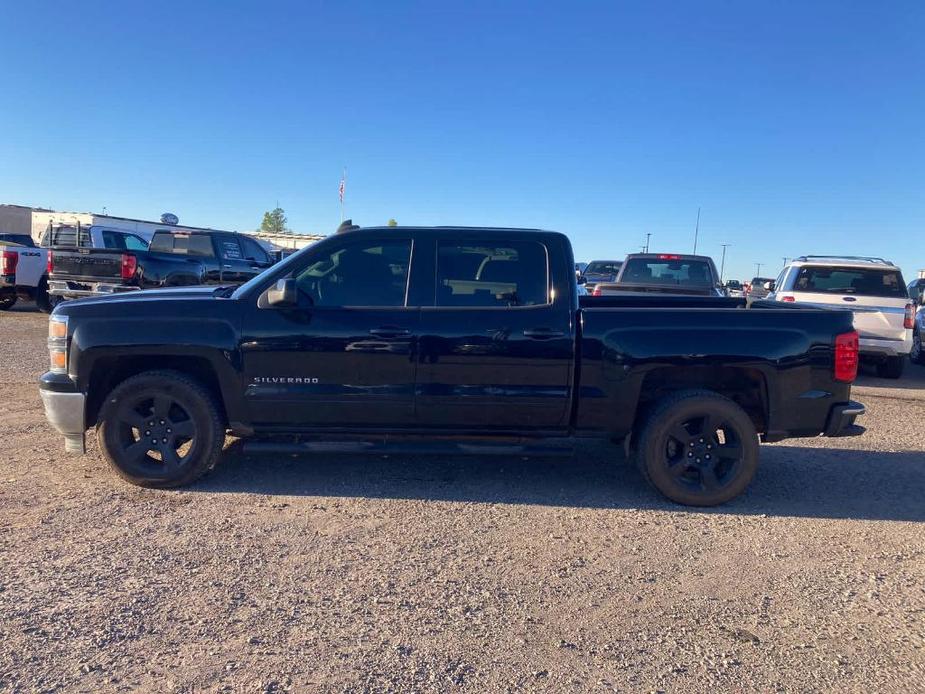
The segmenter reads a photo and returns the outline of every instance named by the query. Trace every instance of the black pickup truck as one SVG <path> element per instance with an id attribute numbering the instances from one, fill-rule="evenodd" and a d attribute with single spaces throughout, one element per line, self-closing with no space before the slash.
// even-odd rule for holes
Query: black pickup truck
<path id="1" fill-rule="evenodd" d="M 538 230 L 397 227 L 363 229 L 335 235 L 297 253 L 240 287 L 204 287 L 157 290 L 63 303 L 49 317 L 51 369 L 39 379 L 48 421 L 64 435 L 68 450 L 83 451 L 85 430 L 94 426 L 103 455 L 120 476 L 140 486 L 173 487 L 192 482 L 217 464 L 227 432 L 250 439 L 244 450 L 286 454 L 311 451 L 418 452 L 569 456 L 573 437 L 599 437 L 622 442 L 649 481 L 667 497 L 683 504 L 715 505 L 743 492 L 757 469 L 759 442 L 795 437 L 853 435 L 864 432 L 854 421 L 865 409 L 849 397 L 857 369 L 858 341 L 850 313 L 765 303 L 746 309 L 742 300 L 706 297 L 578 297 L 571 245 L 563 234 Z"/>
<path id="2" fill-rule="evenodd" d="M 159 231 L 154 234 L 148 247 L 136 244 L 122 248 L 87 248 L 77 244 L 71 248 L 56 247 L 48 252 L 48 293 L 53 296 L 68 299 L 133 291 L 143 289 L 198 285 L 239 284 L 247 281 L 274 263 L 274 259 L 256 240 L 243 234 L 221 231 L 204 230 L 200 231 Z"/>

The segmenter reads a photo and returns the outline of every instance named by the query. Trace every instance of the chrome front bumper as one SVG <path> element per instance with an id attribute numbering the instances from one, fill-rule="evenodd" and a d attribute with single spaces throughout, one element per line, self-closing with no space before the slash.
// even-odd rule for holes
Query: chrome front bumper
<path id="1" fill-rule="evenodd" d="M 85 415 L 86 397 L 83 393 L 75 392 L 60 392 L 42 389 L 40 393 L 48 422 L 65 437 L 65 448 L 67 452 L 84 454 L 86 450 L 85 443 Z"/>

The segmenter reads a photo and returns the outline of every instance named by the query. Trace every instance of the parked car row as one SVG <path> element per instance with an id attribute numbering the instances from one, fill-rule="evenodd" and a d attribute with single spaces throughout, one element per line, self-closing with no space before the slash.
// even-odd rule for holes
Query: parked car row
<path id="1" fill-rule="evenodd" d="M 875 367 L 881 377 L 898 379 L 902 376 L 907 355 L 914 363 L 925 363 L 922 347 L 922 337 L 925 333 L 925 310 L 919 309 L 925 301 L 925 279 L 913 281 L 906 287 L 899 267 L 881 258 L 849 256 L 801 256 L 787 264 L 776 279 L 758 276 L 745 283 L 734 280 L 721 284 L 713 259 L 705 256 L 643 253 L 627 255 L 612 281 L 588 280 L 587 269 L 579 277 L 593 296 L 628 295 L 639 293 L 698 296 L 721 296 L 745 300 L 748 305 L 764 301 L 806 304 L 851 312 L 860 336 L 860 353 L 863 360 Z"/>
<path id="2" fill-rule="evenodd" d="M 31 236 L 23 234 L 0 234 L 0 309 L 9 309 L 19 298 L 34 300 L 40 309 L 47 312 L 62 300 L 160 287 L 243 283 L 280 259 L 283 254 L 247 235 L 234 232 L 187 228 L 157 230 L 147 237 L 133 232 L 99 226 L 82 227 L 80 223 L 49 225 L 37 247 Z"/>

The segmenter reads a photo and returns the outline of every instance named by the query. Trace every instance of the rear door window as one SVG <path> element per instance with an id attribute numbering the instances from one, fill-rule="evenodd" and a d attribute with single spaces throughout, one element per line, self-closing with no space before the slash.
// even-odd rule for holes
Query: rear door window
<path id="1" fill-rule="evenodd" d="M 438 246 L 436 276 L 436 305 L 451 307 L 509 307 L 546 305 L 549 301 L 547 252 L 543 244 L 532 241 L 507 241 L 496 244 L 489 242 L 462 243 L 451 241 L 439 241 Z"/>
<path id="2" fill-rule="evenodd" d="M 901 274 L 898 270 L 828 266 L 802 266 L 799 271 L 792 291 L 801 292 L 900 298 L 907 298 L 907 292 Z"/>
<path id="3" fill-rule="evenodd" d="M 219 245 L 221 250 L 222 258 L 226 260 L 240 260 L 244 258 L 238 240 L 232 237 L 226 236 L 221 238 Z"/>

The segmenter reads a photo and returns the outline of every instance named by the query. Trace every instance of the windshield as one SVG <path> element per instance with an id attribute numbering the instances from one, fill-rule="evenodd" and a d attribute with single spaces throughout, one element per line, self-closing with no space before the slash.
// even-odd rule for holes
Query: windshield
<path id="1" fill-rule="evenodd" d="M 742 286 L 740 282 L 736 280 L 729 280 L 731 281 L 727 281 L 726 286 L 731 289 L 740 289 Z"/>
<path id="2" fill-rule="evenodd" d="M 884 297 L 906 298 L 908 294 L 901 273 L 897 270 L 866 268 L 825 266 L 823 267 L 805 266 L 800 268 L 792 291 Z"/>
<path id="3" fill-rule="evenodd" d="M 627 260 L 620 281 L 624 283 L 635 284 L 652 284 L 686 286 L 709 286 L 713 284 L 712 275 L 709 265 L 706 261 L 695 259 L 632 258 Z"/>
<path id="4" fill-rule="evenodd" d="M 585 272 L 587 274 L 605 274 L 616 275 L 622 265 L 622 261 L 593 261 L 586 267 Z"/>

